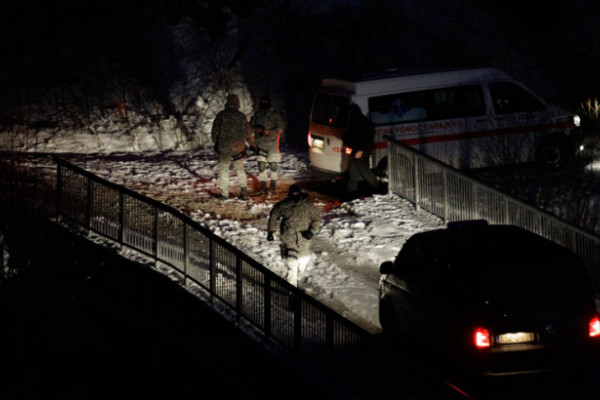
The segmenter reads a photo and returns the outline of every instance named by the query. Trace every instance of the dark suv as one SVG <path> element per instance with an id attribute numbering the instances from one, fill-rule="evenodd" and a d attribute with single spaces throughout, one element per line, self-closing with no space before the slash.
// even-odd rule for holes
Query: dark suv
<path id="1" fill-rule="evenodd" d="M 600 342 L 600 322 L 595 305 L 595 299 L 586 270 L 580 258 L 562 246 L 519 227 L 506 225 L 490 225 L 483 221 L 463 221 L 448 224 L 447 228 L 415 234 L 407 240 L 394 262 L 384 262 L 380 268 L 380 320 L 384 337 L 399 344 L 426 349 L 434 363 L 443 363 L 478 376 L 491 376 L 538 373 L 586 366 L 598 357 L 597 347 Z"/>

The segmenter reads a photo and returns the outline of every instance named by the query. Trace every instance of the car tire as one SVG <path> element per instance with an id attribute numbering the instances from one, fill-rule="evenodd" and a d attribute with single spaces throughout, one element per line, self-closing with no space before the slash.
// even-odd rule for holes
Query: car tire
<path id="1" fill-rule="evenodd" d="M 537 156 L 537 163 L 545 167 L 556 168 L 564 166 L 570 157 L 569 146 L 569 140 L 563 136 L 555 136 L 550 138 L 549 138 L 542 143 L 538 149 Z"/>

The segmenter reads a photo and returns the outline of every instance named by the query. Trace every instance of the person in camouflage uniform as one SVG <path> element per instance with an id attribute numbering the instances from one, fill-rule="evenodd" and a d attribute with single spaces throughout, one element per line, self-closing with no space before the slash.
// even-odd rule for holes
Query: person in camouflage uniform
<path id="1" fill-rule="evenodd" d="M 316 206 L 308 200 L 308 193 L 304 192 L 299 185 L 294 184 L 289 187 L 288 197 L 275 204 L 269 213 L 267 241 L 273 241 L 279 220 L 279 235 L 281 243 L 281 256 L 286 261 L 288 269 L 286 278 L 289 283 L 297 285 L 303 274 L 310 258 L 309 248 L 311 239 L 319 232 L 321 221 L 321 216 Z"/>
<path id="2" fill-rule="evenodd" d="M 282 116 L 271 108 L 271 102 L 269 96 L 263 96 L 260 101 L 259 108 L 254 114 L 250 120 L 250 124 L 253 130 L 254 141 L 256 148 L 259 176 L 261 187 L 259 194 L 267 194 L 267 182 L 270 178 L 270 185 L 269 190 L 274 194 L 276 187 L 276 183 L 278 176 L 278 164 L 281 160 L 281 156 L 279 146 L 280 138 L 285 128 L 285 122 Z"/>
<path id="3" fill-rule="evenodd" d="M 218 186 L 219 192 L 218 199 L 227 199 L 229 196 L 229 172 L 232 161 L 233 162 L 240 188 L 240 194 L 238 198 L 243 200 L 246 196 L 247 180 L 246 173 L 244 167 L 244 157 L 247 146 L 253 147 L 253 142 L 249 123 L 245 114 L 239 111 L 240 103 L 238 96 L 233 94 L 228 96 L 224 109 L 217 114 L 213 123 L 211 131 L 211 137 L 214 145 L 214 149 L 218 155 Z"/>

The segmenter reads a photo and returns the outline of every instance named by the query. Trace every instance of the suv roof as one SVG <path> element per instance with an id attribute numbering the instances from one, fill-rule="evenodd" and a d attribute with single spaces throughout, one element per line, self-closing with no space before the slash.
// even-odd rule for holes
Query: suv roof
<path id="1" fill-rule="evenodd" d="M 573 262 L 580 261 L 579 257 L 564 247 L 525 229 L 511 225 L 498 225 L 477 224 L 460 226 L 451 225 L 447 228 L 414 234 L 409 240 L 433 244 L 452 258 L 460 258 L 464 261 L 481 257 L 494 258 L 499 261 L 503 261 L 518 259 L 539 262 L 545 261 L 550 262 L 555 258 L 566 259 Z"/>
<path id="2" fill-rule="evenodd" d="M 519 227 L 510 225 L 464 224 L 464 226 L 452 225 L 448 228 L 418 233 L 409 238 L 398 255 L 397 263 L 407 265 L 414 265 L 433 280 L 443 282 L 449 291 L 454 289 L 463 293 L 479 294 L 503 303 L 526 304 L 532 307 L 536 307 L 543 303 L 560 303 L 589 293 L 589 281 L 587 270 L 579 257 L 568 249 L 538 235 Z"/>

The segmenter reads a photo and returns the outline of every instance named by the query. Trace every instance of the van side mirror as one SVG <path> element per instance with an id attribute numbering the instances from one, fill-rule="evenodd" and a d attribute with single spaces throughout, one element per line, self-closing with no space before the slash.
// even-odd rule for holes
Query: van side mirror
<path id="1" fill-rule="evenodd" d="M 384 261 L 380 266 L 380 273 L 383 274 L 389 274 L 393 272 L 395 268 L 394 267 L 394 263 L 391 261 Z"/>

